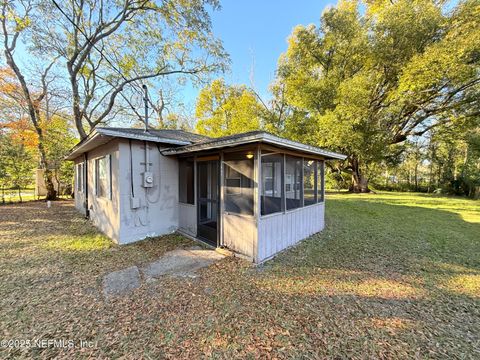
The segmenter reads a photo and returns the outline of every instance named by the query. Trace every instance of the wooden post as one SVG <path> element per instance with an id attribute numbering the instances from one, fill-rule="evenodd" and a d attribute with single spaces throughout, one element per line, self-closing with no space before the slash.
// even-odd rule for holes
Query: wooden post
<path id="1" fill-rule="evenodd" d="M 224 192 L 224 155 L 223 151 L 220 151 L 220 172 L 219 170 L 220 175 L 219 184 L 220 184 L 219 205 L 219 221 L 218 225 L 219 229 L 219 235 L 218 233 L 219 239 L 219 246 L 223 246 L 224 244 L 224 208 L 224 203 L 225 199 Z"/>

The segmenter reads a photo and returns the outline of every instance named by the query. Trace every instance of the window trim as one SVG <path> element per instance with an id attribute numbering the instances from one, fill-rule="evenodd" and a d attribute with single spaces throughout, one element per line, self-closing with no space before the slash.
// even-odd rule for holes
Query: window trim
<path id="1" fill-rule="evenodd" d="M 97 199 L 103 199 L 112 200 L 112 171 L 111 158 L 111 154 L 105 154 L 107 155 L 100 156 L 94 159 L 94 194 Z M 107 169 L 106 190 L 107 193 L 104 195 L 99 195 L 99 173 L 98 168 L 99 170 L 99 164 L 101 159 L 105 159 L 107 166 L 106 164 Z"/>

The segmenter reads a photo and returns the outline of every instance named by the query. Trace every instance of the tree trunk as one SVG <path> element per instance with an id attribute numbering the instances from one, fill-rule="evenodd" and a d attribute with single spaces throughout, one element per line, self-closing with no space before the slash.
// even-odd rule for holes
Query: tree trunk
<path id="1" fill-rule="evenodd" d="M 416 191 L 418 191 L 418 162 L 416 162 L 415 167 L 414 174 L 415 190 Z"/>
<path id="2" fill-rule="evenodd" d="M 38 146 L 39 151 L 40 155 L 40 164 L 44 171 L 44 180 L 47 193 L 46 196 L 46 200 L 55 200 L 57 197 L 57 192 L 54 185 L 52 173 L 50 169 L 48 168 L 48 164 L 44 147 L 43 148 L 43 143 L 39 141 Z M 40 135 L 39 138 L 40 141 Z M 43 136 L 42 139 L 43 142 Z"/>
<path id="3" fill-rule="evenodd" d="M 350 192 L 361 193 L 368 193 L 371 191 L 370 190 L 368 186 L 368 179 L 363 173 L 360 168 L 358 159 L 353 157 L 350 161 L 350 165 L 352 170 L 352 185 L 351 185 L 349 190 Z"/>
<path id="4" fill-rule="evenodd" d="M 51 170 L 47 169 L 45 169 L 44 175 L 44 179 L 47 192 L 46 196 L 46 200 L 53 200 L 57 199 L 57 192 L 55 189 L 54 183 L 52 178 L 52 174 Z"/>

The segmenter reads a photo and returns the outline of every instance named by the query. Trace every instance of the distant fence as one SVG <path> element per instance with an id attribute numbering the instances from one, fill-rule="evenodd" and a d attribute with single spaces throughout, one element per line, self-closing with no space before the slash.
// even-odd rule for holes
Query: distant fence
<path id="1" fill-rule="evenodd" d="M 4 189 L 0 189 L 0 204 L 8 204 L 20 202 L 32 201 L 37 200 L 41 200 L 45 198 L 45 195 L 41 195 L 37 194 L 34 188 L 16 189 L 6 188 Z M 71 195 L 67 193 L 58 194 L 58 198 L 71 198 Z"/>

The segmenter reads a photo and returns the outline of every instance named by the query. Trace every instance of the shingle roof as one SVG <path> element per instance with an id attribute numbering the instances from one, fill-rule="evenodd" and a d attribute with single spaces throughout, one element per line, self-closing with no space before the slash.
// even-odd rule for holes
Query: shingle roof
<path id="1" fill-rule="evenodd" d="M 218 149 L 252 143 L 264 143 L 300 152 L 305 153 L 323 156 L 327 159 L 337 159 L 344 160 L 347 156 L 295 141 L 294 141 L 274 135 L 264 131 L 252 131 L 244 133 L 236 134 L 228 136 L 216 138 L 212 138 L 192 144 L 163 150 L 161 154 L 168 155 L 174 155 L 190 153 L 207 150 Z"/>
<path id="2" fill-rule="evenodd" d="M 170 139 L 192 143 L 196 143 L 201 141 L 210 140 L 211 138 L 206 136 L 189 132 L 183 130 L 171 129 L 150 129 L 146 133 L 144 129 L 134 128 L 126 128 L 104 127 L 95 129 L 98 131 L 103 132 L 101 131 L 115 132 L 121 135 L 146 136 L 150 136 L 160 138 Z"/>
<path id="3" fill-rule="evenodd" d="M 66 159 L 67 160 L 72 160 L 84 153 L 89 151 L 108 142 L 113 138 L 122 138 L 153 142 L 170 146 L 181 146 L 193 144 L 202 141 L 206 141 L 211 139 L 209 137 L 180 130 L 160 129 L 162 130 L 150 129 L 147 133 L 144 129 L 130 128 L 97 127 L 86 138 L 73 147 Z"/>
<path id="4" fill-rule="evenodd" d="M 277 136 L 263 131 L 254 131 L 216 138 L 212 138 L 205 136 L 181 130 L 172 130 L 164 129 L 158 130 L 152 129 L 147 132 L 143 129 L 129 128 L 106 128 L 96 128 L 89 136 L 74 147 L 66 159 L 72 160 L 84 153 L 89 151 L 94 148 L 104 144 L 116 137 L 148 141 L 175 146 L 161 151 L 165 155 L 174 155 L 190 153 L 207 150 L 218 149 L 260 142 L 273 145 L 277 147 L 293 150 L 302 153 L 318 155 L 322 156 L 326 159 L 339 159 L 344 160 L 346 156 L 309 145 L 283 138 Z"/>

